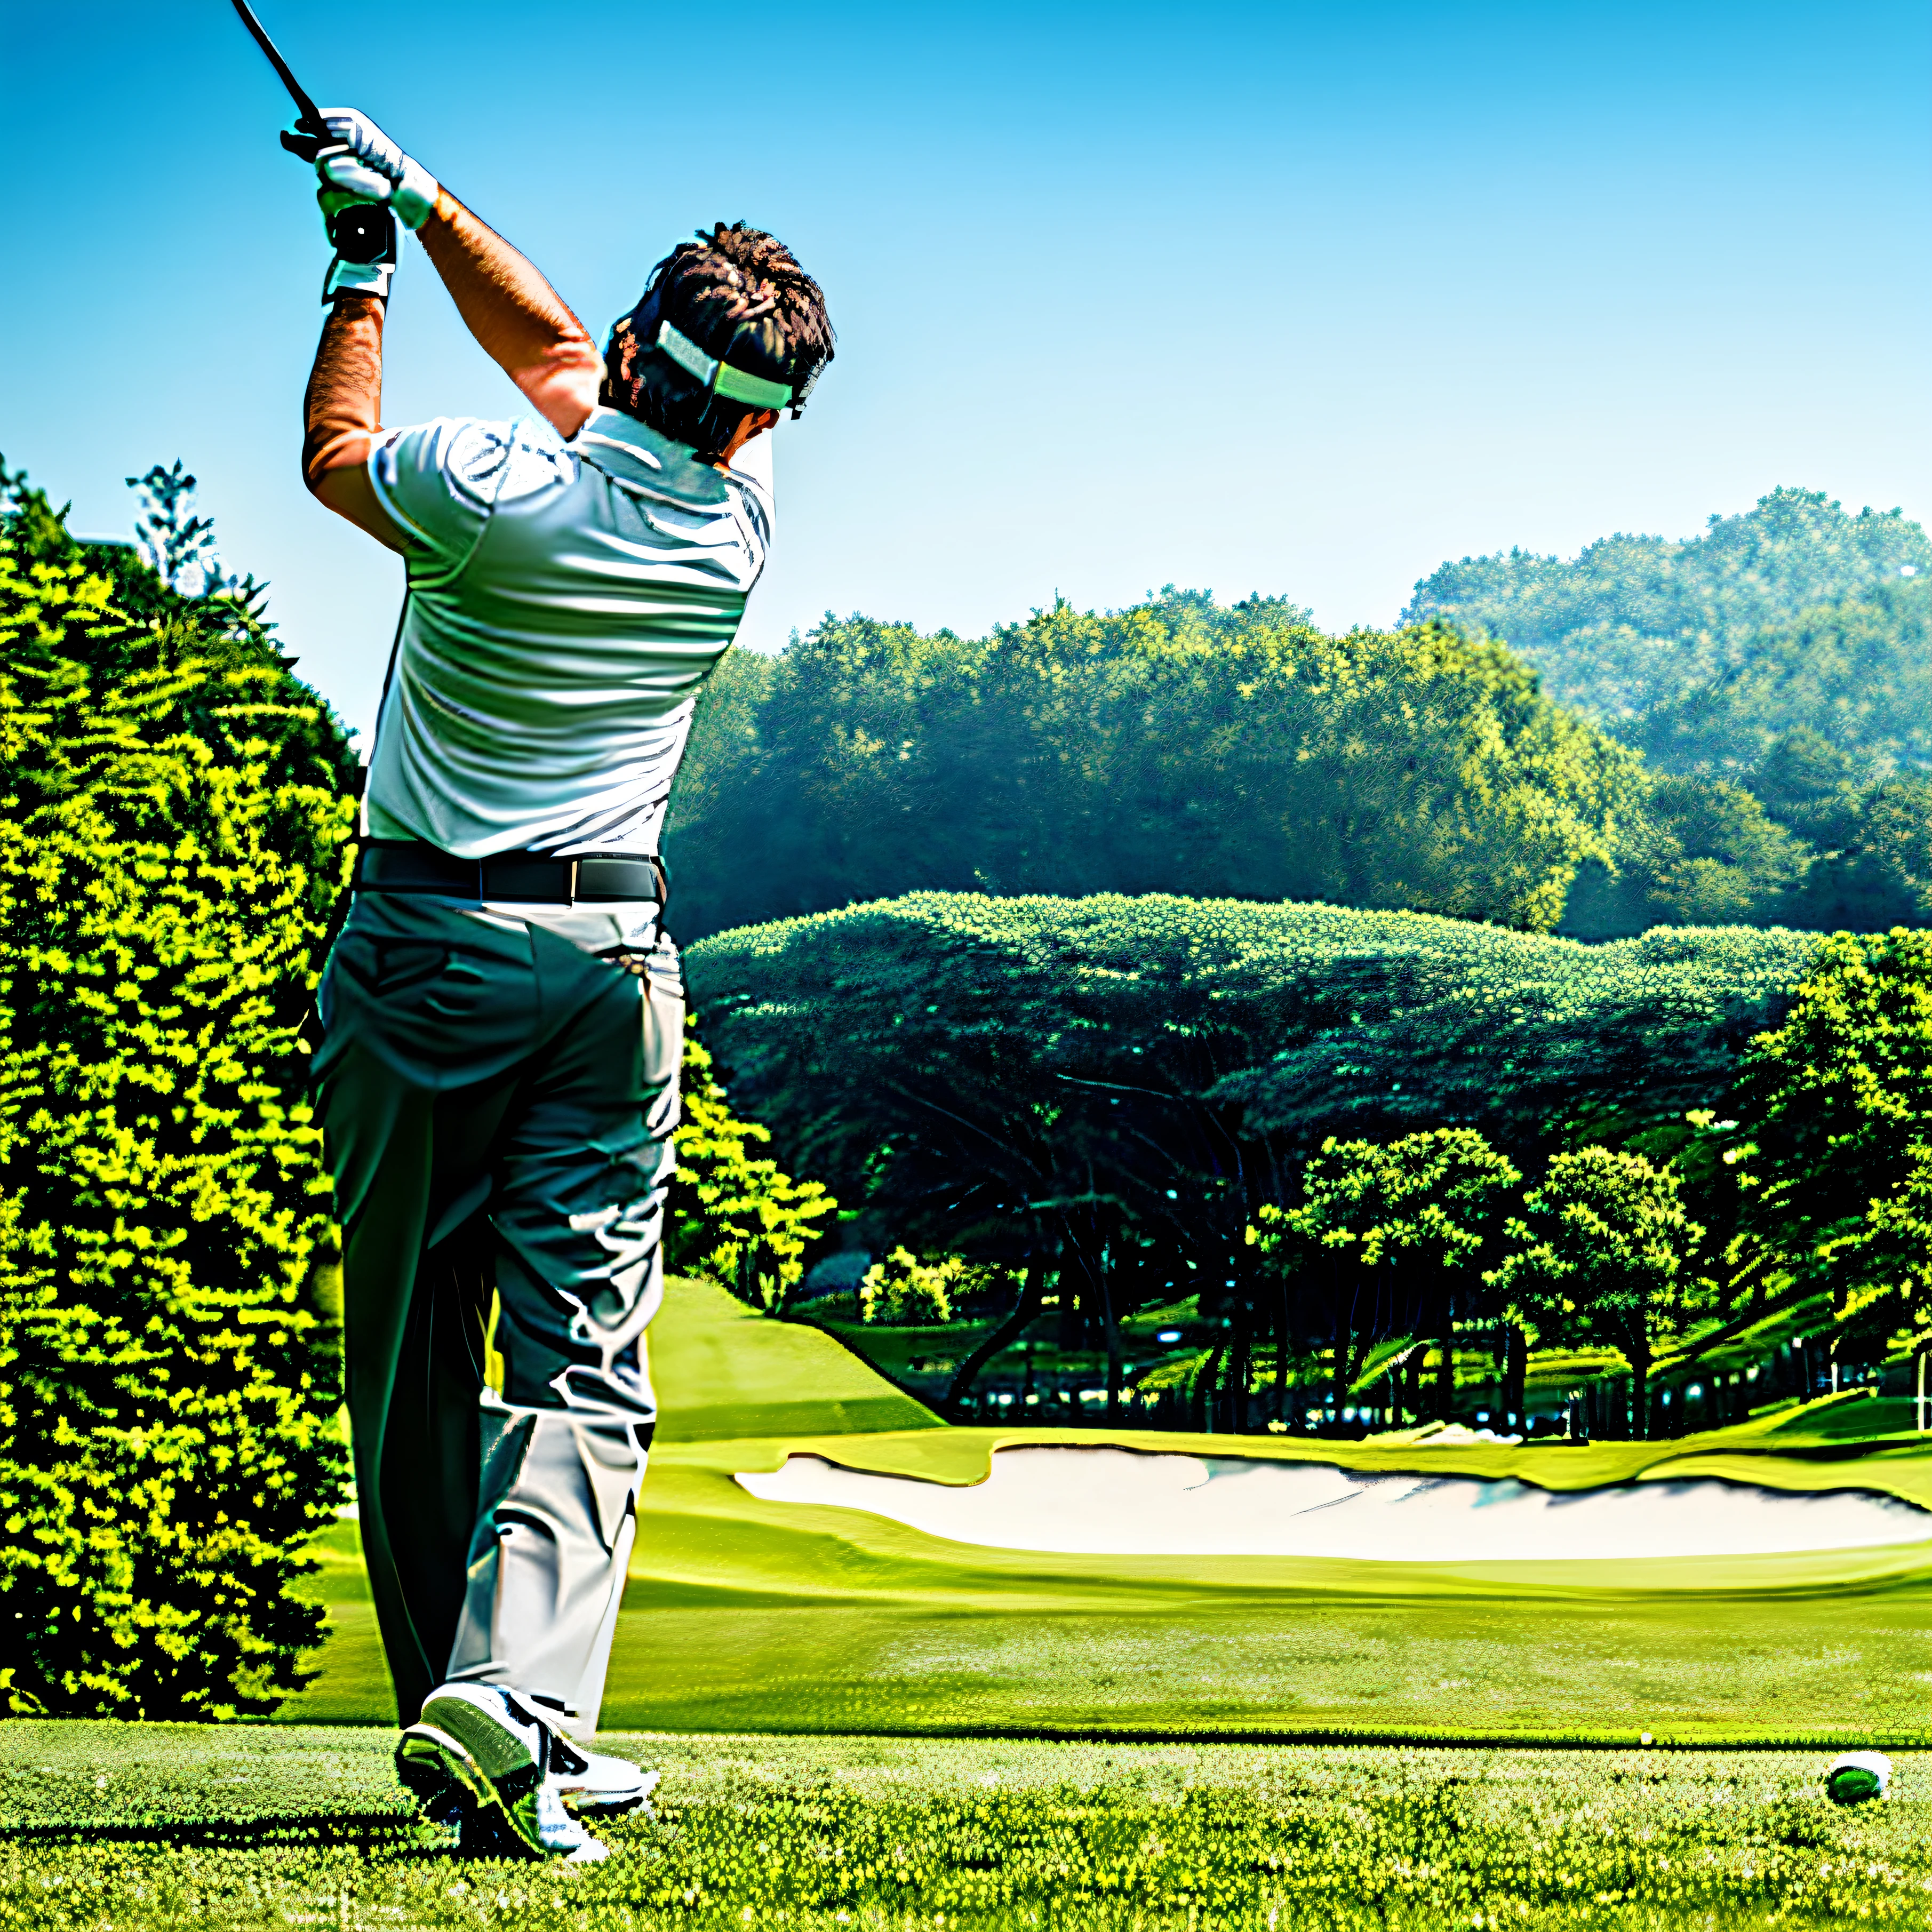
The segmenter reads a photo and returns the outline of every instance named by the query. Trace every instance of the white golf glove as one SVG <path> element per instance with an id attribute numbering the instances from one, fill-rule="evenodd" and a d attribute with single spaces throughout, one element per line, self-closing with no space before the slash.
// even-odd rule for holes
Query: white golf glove
<path id="1" fill-rule="evenodd" d="M 330 107 L 320 111 L 332 142 L 344 143 L 347 151 L 323 154 L 315 164 L 323 187 L 338 189 L 363 200 L 386 206 L 411 230 L 419 229 L 434 208 L 440 190 L 437 182 L 358 110 Z"/>

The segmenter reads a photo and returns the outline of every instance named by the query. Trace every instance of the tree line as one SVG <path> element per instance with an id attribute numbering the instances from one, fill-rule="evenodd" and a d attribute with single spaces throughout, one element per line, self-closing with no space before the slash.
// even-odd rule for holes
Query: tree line
<path id="1" fill-rule="evenodd" d="M 926 888 L 1018 895 L 1161 892 L 1410 908 L 1544 931 L 1558 922 L 1580 864 L 1612 860 L 1642 787 L 1636 758 L 1539 693 L 1535 680 L 1507 650 L 1438 625 L 1325 636 L 1294 606 L 1259 598 L 1225 609 L 1204 595 L 1171 591 L 1142 608 L 1102 615 L 1059 606 L 977 640 L 859 618 L 823 623 L 776 661 L 736 652 L 724 661 L 700 704 L 668 833 L 684 937 Z"/>
<path id="2" fill-rule="evenodd" d="M 1550 559 L 1468 566 L 1473 583 L 1430 580 L 1402 629 L 1324 635 L 1297 606 L 1258 597 L 1224 608 L 1204 593 L 1172 590 L 1125 611 L 1081 614 L 1062 604 L 978 640 L 831 616 L 776 658 L 733 653 L 701 698 L 667 830 L 686 938 L 926 890 L 1078 896 L 1102 891 L 1399 907 L 1595 939 L 1630 936 L 1661 924 L 1882 930 L 1932 922 L 1932 782 L 1924 773 L 1928 579 L 1867 584 L 1857 604 L 1811 611 L 1792 636 L 1742 638 L 1736 664 L 1630 717 L 1587 714 L 1551 696 L 1570 634 L 1528 652 L 1485 633 L 1536 608 L 1512 579 Z M 1860 539 L 1849 550 L 1874 572 L 1925 547 L 1916 525 L 1839 518 Z M 1761 532 L 1722 582 L 1735 598 L 1762 572 Z M 1835 550 L 1822 541 L 1804 554 L 1830 583 Z M 1592 578 L 1600 603 L 1620 580 L 1599 567 Z M 1716 620 L 1694 598 L 1672 622 Z"/>

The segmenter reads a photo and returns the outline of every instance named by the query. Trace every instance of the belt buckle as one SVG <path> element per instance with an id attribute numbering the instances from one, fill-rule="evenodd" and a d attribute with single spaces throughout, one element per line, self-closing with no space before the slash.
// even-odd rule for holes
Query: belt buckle
<path id="1" fill-rule="evenodd" d="M 525 854 L 497 854 L 478 862 L 480 898 L 506 903 L 568 904 L 574 894 L 575 862 Z"/>

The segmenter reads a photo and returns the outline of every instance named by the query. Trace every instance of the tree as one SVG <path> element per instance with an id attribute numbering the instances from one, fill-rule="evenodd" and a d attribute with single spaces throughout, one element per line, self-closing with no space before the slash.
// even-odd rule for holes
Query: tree
<path id="1" fill-rule="evenodd" d="M 12 1634 L 2 1681 L 15 1712 L 208 1718 L 270 1712 L 303 1680 L 298 1658 L 320 1639 L 320 1612 L 292 1594 L 310 1536 L 333 1519 L 347 1472 L 339 1436 L 335 1253 L 301 1034 L 353 820 L 338 778 L 347 754 L 331 718 L 234 608 L 193 610 L 154 580 L 148 619 L 124 610 L 36 496 L 0 532 L 0 1613 Z"/>
<path id="2" fill-rule="evenodd" d="M 699 879 L 682 916 L 694 934 L 925 888 L 1019 894 L 1160 892 L 1413 908 L 1540 930 L 1555 925 L 1579 864 L 1609 858 L 1639 786 L 1636 760 L 1543 695 L 1508 651 L 1436 625 L 1324 637 L 1294 608 L 1262 599 L 1223 609 L 1202 594 L 1169 591 L 1150 604 L 1101 616 L 1060 605 L 980 640 L 831 617 L 784 654 L 749 721 L 738 686 L 700 704 L 692 742 L 702 783 L 674 799 L 668 836 L 674 856 Z"/>
<path id="3" fill-rule="evenodd" d="M 1302 1169 L 1300 1202 L 1292 1209 L 1265 1203 L 1258 1212 L 1256 1244 L 1276 1275 L 1325 1276 L 1329 1328 L 1334 1341 L 1334 1400 L 1338 1414 L 1373 1342 L 1394 1334 L 1426 1335 L 1438 1341 L 1441 1367 L 1432 1412 L 1446 1418 L 1454 1402 L 1454 1300 L 1459 1282 L 1473 1294 L 1509 1192 L 1522 1178 L 1517 1168 L 1472 1129 L 1439 1129 L 1383 1142 L 1328 1139 Z M 1366 1316 L 1360 1302 L 1365 1288 L 1370 1299 Z"/>
<path id="4" fill-rule="evenodd" d="M 712 1057 L 699 1042 L 694 1015 L 688 1017 L 682 1055 L 681 1120 L 674 1137 L 677 1156 L 665 1237 L 666 1262 L 674 1271 L 705 1273 L 766 1314 L 783 1316 L 804 1273 L 807 1250 L 827 1232 L 820 1224 L 837 1212 L 836 1200 L 817 1180 L 795 1180 L 773 1161 L 753 1154 L 752 1144 L 770 1142 L 769 1129 L 734 1115 L 712 1072 Z"/>
<path id="5" fill-rule="evenodd" d="M 1680 1176 L 1672 1169 L 1654 1166 L 1640 1154 L 1593 1145 L 1552 1156 L 1540 1184 L 1524 1196 L 1521 1215 L 1510 1218 L 1506 1231 L 1514 1247 L 1490 1279 L 1508 1306 L 1534 1327 L 1543 1344 L 1607 1343 L 1621 1350 L 1631 1368 L 1636 1432 L 1648 1436 L 1648 1376 L 1660 1340 L 1675 1331 L 1692 1309 L 1684 1264 L 1705 1232 L 1682 1204 Z"/>
<path id="6" fill-rule="evenodd" d="M 1827 941 L 1780 1025 L 1752 1040 L 1740 1066 L 1736 1101 L 1739 1126 L 1731 1157 L 1744 1192 L 1740 1226 L 1768 1249 L 1802 1292 L 1829 1288 L 1840 1320 L 1922 1332 L 1932 1327 L 1932 1252 L 1924 1239 L 1932 1152 L 1932 934 L 1899 929 L 1863 938 L 1840 933 Z"/>
<path id="7" fill-rule="evenodd" d="M 1586 869 L 1566 908 L 1562 931 L 1591 940 L 1635 935 L 1664 925 L 1708 926 L 1792 923 L 1790 897 L 1803 877 L 1812 854 L 1804 840 L 1772 819 L 1751 792 L 1726 781 L 1665 776 L 1652 777 L 1620 844 L 1615 874 L 1600 864 Z"/>

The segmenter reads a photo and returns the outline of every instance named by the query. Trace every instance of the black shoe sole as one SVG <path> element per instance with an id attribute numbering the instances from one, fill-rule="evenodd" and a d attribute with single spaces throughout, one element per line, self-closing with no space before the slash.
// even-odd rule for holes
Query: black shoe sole
<path id="1" fill-rule="evenodd" d="M 416 1802 L 423 1814 L 433 1822 L 447 1826 L 462 1826 L 476 1815 L 479 1808 L 478 1798 L 454 1773 L 441 1752 L 430 1748 L 430 1740 L 406 1733 L 395 1754 L 395 1767 L 398 1780 Z"/>
<path id="2" fill-rule="evenodd" d="M 530 1859 L 544 1856 L 516 1830 L 505 1812 L 502 1794 L 458 1740 L 433 1726 L 420 1724 L 406 1730 L 395 1754 L 398 1776 L 431 1821 L 459 1829 L 460 1848 L 468 1856 Z"/>

